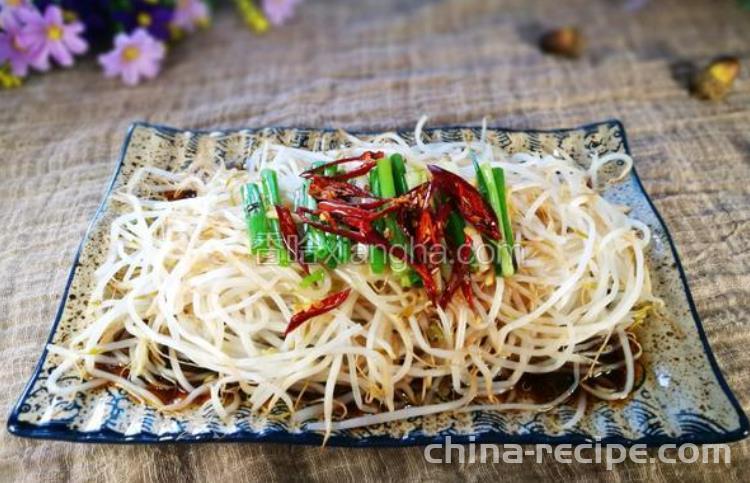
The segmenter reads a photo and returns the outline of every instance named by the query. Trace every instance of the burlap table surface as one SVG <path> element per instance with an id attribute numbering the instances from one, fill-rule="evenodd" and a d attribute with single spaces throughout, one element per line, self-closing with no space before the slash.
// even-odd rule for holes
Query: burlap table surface
<path id="1" fill-rule="evenodd" d="M 191 128 L 279 125 L 374 129 L 412 126 L 421 114 L 429 114 L 433 124 L 479 123 L 486 114 L 494 124 L 517 128 L 565 127 L 619 117 L 626 126 L 639 173 L 676 240 L 699 311 L 720 366 L 747 412 L 750 405 L 750 228 L 750 12 L 740 10 L 733 1 L 654 1 L 636 14 L 624 13 L 618 1 L 516 1 L 340 2 L 309 1 L 292 24 L 259 38 L 251 35 L 229 11 L 220 12 L 213 28 L 175 46 L 159 79 L 132 89 L 104 79 L 94 61 L 30 80 L 22 90 L 0 93 L 0 406 L 0 479 L 5 481 L 128 480 L 138 481 L 281 480 L 292 478 L 387 480 L 571 478 L 619 480 L 662 479 L 746 481 L 750 443 L 732 444 L 732 465 L 621 465 L 608 474 L 601 465 L 524 464 L 520 465 L 429 465 L 420 449 L 341 449 L 262 444 L 226 444 L 143 446 L 91 445 L 25 440 L 7 434 L 5 420 L 33 369 L 48 334 L 77 245 L 104 192 L 129 122 L 144 120 Z M 709 104 L 689 97 L 684 84 L 692 63 L 701 64 L 720 53 L 735 53 L 745 64 L 745 72 L 727 101 Z M 584 28 L 590 43 L 584 59 L 569 62 L 540 54 L 534 43 L 540 27 L 571 22 Z"/>

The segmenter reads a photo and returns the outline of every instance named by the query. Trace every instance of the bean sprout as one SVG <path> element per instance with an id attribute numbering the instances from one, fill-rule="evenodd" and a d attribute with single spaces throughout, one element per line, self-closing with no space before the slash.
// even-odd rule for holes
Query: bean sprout
<path id="1" fill-rule="evenodd" d="M 148 167 L 137 170 L 126 185 L 113 195 L 115 215 L 109 228 L 108 252 L 98 271 L 85 316 L 89 322 L 63 346 L 52 345 L 49 350 L 63 360 L 47 381 L 52 394 L 69 394 L 111 383 L 162 411 L 177 411 L 196 403 L 206 404 L 225 419 L 242 404 L 262 413 L 279 404 L 308 429 L 325 433 L 449 411 L 508 410 L 544 411 L 564 403 L 581 386 L 576 413 L 562 428 L 572 427 L 583 415 L 586 393 L 605 400 L 626 398 L 634 387 L 634 363 L 641 349 L 632 350 L 630 329 L 653 297 L 644 253 L 650 237 L 649 228 L 600 196 L 597 190 L 602 168 L 613 161 L 625 161 L 618 179 L 628 173 L 633 161 L 625 154 L 594 156 L 587 170 L 565 155 L 522 153 L 511 156 L 489 142 L 485 126 L 479 141 L 427 143 L 422 132 L 424 118 L 416 127 L 414 146 L 393 132 L 363 140 L 348 134 L 349 146 L 326 152 L 312 152 L 266 142 L 248 158 L 247 170 L 230 169 L 212 162 L 195 162 L 181 173 Z M 434 163 L 474 181 L 470 152 L 505 170 L 518 262 L 517 274 L 505 279 L 494 275 L 491 264 L 480 264 L 472 279 L 476 310 L 457 297 L 443 310 L 433 306 L 420 288 L 403 288 L 391 273 L 372 274 L 366 264 L 349 263 L 329 272 L 323 282 L 301 288 L 302 270 L 294 264 L 284 267 L 260 263 L 250 252 L 239 191 L 245 183 L 258 181 L 260 167 L 276 169 L 286 204 L 299 184 L 296 176 L 314 162 L 361 154 L 368 149 L 403 154 L 410 172 Z M 528 375 L 552 372 L 574 376 L 573 382 L 555 398 L 542 403 L 525 400 L 518 384 Z M 345 304 L 314 319 L 284 339 L 283 333 L 292 313 L 342 287 L 352 289 Z M 625 386 L 617 389 L 598 387 L 594 378 L 605 371 L 625 370 Z M 195 197 L 168 201 L 164 193 L 191 189 Z M 61 377 L 77 370 L 87 376 L 77 385 Z M 165 388 L 177 389 L 181 397 L 166 401 L 159 392 Z"/>

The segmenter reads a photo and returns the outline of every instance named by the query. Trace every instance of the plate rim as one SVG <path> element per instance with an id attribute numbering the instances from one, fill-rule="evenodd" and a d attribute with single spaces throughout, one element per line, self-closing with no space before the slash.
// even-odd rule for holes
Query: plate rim
<path id="1" fill-rule="evenodd" d="M 109 429 L 87 432 L 70 429 L 62 423 L 53 423 L 40 426 L 18 420 L 21 408 L 38 378 L 48 355 L 48 346 L 52 341 L 61 320 L 69 292 L 82 251 L 93 230 L 103 214 L 123 165 L 133 133 L 140 127 L 173 134 L 186 133 L 207 135 L 270 130 L 307 130 L 323 132 L 335 132 L 343 128 L 331 128 L 272 126 L 249 128 L 184 129 L 143 121 L 135 121 L 129 126 L 113 173 L 102 199 L 89 223 L 77 248 L 53 322 L 36 366 L 8 418 L 7 431 L 14 435 L 27 438 L 91 443 L 120 444 L 239 442 L 260 442 L 305 445 L 321 445 L 323 436 L 312 432 L 274 432 L 260 433 L 241 429 L 231 434 L 209 432 L 197 434 L 174 433 L 156 434 L 143 432 L 128 436 Z M 723 433 L 703 431 L 675 436 L 649 435 L 633 439 L 620 436 L 610 436 L 598 439 L 575 433 L 556 436 L 538 433 L 520 434 L 497 432 L 451 435 L 451 442 L 457 444 L 475 443 L 510 444 L 619 444 L 629 446 L 640 444 L 651 447 L 666 444 L 715 444 L 739 441 L 750 435 L 750 422 L 722 373 L 706 335 L 701 318 L 697 310 L 677 248 L 667 225 L 645 188 L 634 164 L 631 171 L 637 186 L 664 230 L 697 332 L 710 367 L 722 391 L 737 415 L 739 425 L 735 430 Z M 405 436 L 401 438 L 380 435 L 357 438 L 344 435 L 333 435 L 326 445 L 341 447 L 392 447 L 423 446 L 445 442 L 445 436 Z M 512 133 L 559 133 L 575 131 L 589 131 L 602 125 L 615 125 L 621 134 L 624 152 L 632 157 L 624 124 L 618 119 L 613 118 L 572 127 L 543 129 L 509 128 L 493 125 L 486 128 Z M 431 126 L 426 130 L 473 129 L 479 127 L 461 124 Z M 353 134 L 375 134 L 386 130 L 346 130 Z"/>

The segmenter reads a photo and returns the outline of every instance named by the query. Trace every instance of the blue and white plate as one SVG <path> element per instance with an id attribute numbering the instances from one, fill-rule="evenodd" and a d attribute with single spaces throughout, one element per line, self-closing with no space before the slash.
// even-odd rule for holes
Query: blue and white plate
<path id="1" fill-rule="evenodd" d="M 654 235 L 649 254 L 655 293 L 667 303 L 662 317 L 646 321 L 638 334 L 643 350 L 645 380 L 627 401 L 614 403 L 600 402 L 590 403 L 584 417 L 570 429 L 562 426 L 576 411 L 571 402 L 548 413 L 508 412 L 448 413 L 334 433 L 327 444 L 346 446 L 395 446 L 433 443 L 451 435 L 454 442 L 466 441 L 504 443 L 578 443 L 595 441 L 627 444 L 708 443 L 735 441 L 748 435 L 748 421 L 721 374 L 706 339 L 671 237 L 634 171 L 623 181 L 606 187 L 605 198 L 632 207 L 632 216 L 649 225 Z M 178 414 L 162 414 L 129 398 L 124 392 L 112 386 L 66 397 L 51 396 L 44 383 L 60 360 L 45 350 L 28 384 L 9 418 L 9 431 L 20 436 L 88 442 L 133 443 L 180 441 L 265 441 L 320 445 L 323 436 L 278 421 L 254 415 L 243 407 L 225 422 L 208 407 L 191 409 Z M 198 157 L 240 166 L 252 150 L 265 140 L 314 150 L 327 149 L 347 144 L 337 131 L 278 128 L 205 132 L 185 131 L 139 123 L 131 126 L 109 189 L 77 253 L 48 342 L 64 344 L 79 327 L 89 324 L 84 309 L 95 270 L 102 259 L 111 215 L 110 194 L 125 183 L 137 167 L 147 164 L 176 171 Z M 590 153 L 629 152 L 623 126 L 617 120 L 568 129 L 549 131 L 516 131 L 499 128 L 489 130 L 487 139 L 511 153 L 522 151 L 551 152 L 558 147 L 586 166 Z M 480 134 L 477 128 L 452 127 L 427 130 L 424 135 L 434 141 L 473 139 Z"/>

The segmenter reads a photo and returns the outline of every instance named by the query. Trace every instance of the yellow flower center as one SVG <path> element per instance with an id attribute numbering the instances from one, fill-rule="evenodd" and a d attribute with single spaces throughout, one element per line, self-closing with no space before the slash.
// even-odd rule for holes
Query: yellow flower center
<path id="1" fill-rule="evenodd" d="M 122 52 L 122 59 L 127 62 L 131 62 L 135 60 L 140 56 L 140 52 L 138 48 L 134 46 L 129 46 L 124 48 Z"/>
<path id="2" fill-rule="evenodd" d="M 8 7 L 20 7 L 22 3 L 22 0 L 6 0 L 6 2 L 5 2 Z"/>
<path id="3" fill-rule="evenodd" d="M 145 27 L 146 27 L 150 26 L 152 22 L 152 18 L 149 14 L 145 12 L 142 12 L 137 15 L 137 22 L 140 26 Z"/>
<path id="4" fill-rule="evenodd" d="M 47 35 L 50 40 L 54 41 L 58 41 L 62 38 L 63 34 L 63 30 L 58 26 L 57 25 L 53 25 L 47 28 Z"/>

